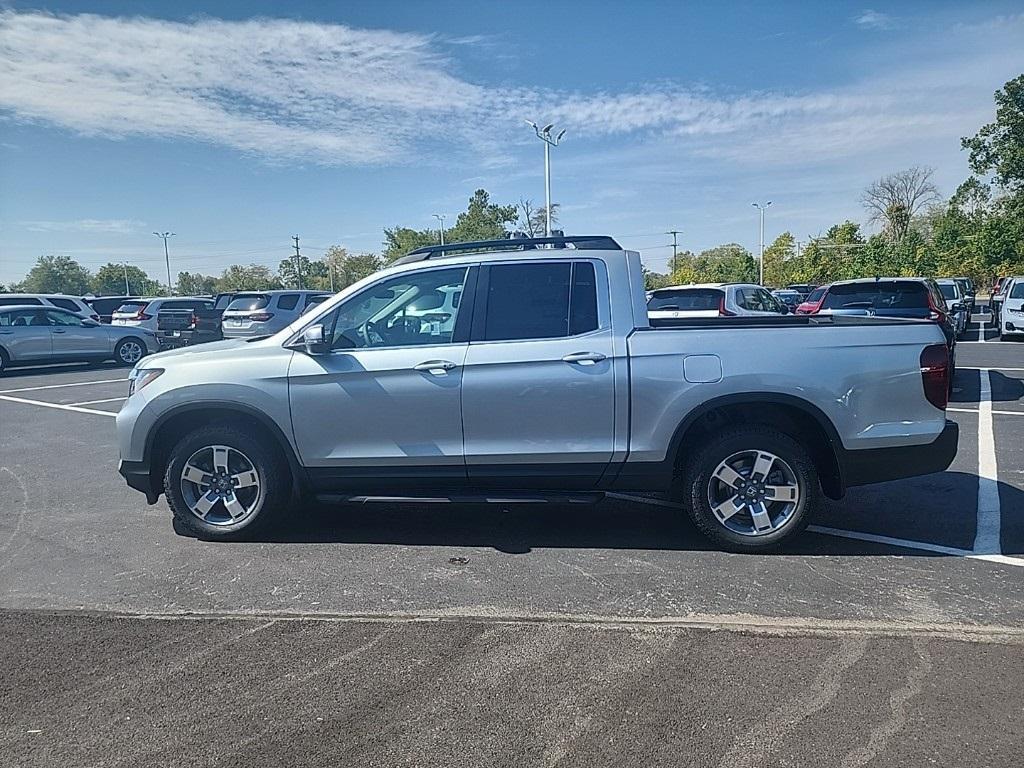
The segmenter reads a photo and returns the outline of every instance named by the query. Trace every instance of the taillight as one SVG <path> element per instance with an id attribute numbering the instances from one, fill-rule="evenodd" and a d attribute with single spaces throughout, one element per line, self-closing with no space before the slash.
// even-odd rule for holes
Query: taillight
<path id="1" fill-rule="evenodd" d="M 197 315 L 193 312 L 190 319 L 190 325 L 191 327 L 195 327 L 197 325 L 198 321 Z"/>
<path id="2" fill-rule="evenodd" d="M 261 312 L 256 313 L 252 313 L 249 315 L 249 319 L 254 322 L 265 322 L 269 320 L 273 317 L 273 313 Z"/>
<path id="3" fill-rule="evenodd" d="M 90 314 L 89 317 L 92 320 L 97 323 L 101 323 L 101 317 L 97 314 Z"/>
<path id="4" fill-rule="evenodd" d="M 944 411 L 948 403 L 950 367 L 948 347 L 944 344 L 934 344 L 925 347 L 920 356 L 920 368 L 925 396 L 931 404 Z"/>
<path id="5" fill-rule="evenodd" d="M 724 317 L 733 316 L 737 314 L 726 309 L 725 302 L 725 298 L 724 296 L 720 298 L 718 309 L 718 315 Z"/>
<path id="6" fill-rule="evenodd" d="M 143 321 L 148 320 L 152 318 L 152 315 L 146 314 L 144 310 L 148 307 L 148 305 L 144 305 L 140 307 L 137 313 L 133 319 L 137 321 Z"/>
<path id="7" fill-rule="evenodd" d="M 930 291 L 926 293 L 929 307 L 929 319 L 936 321 L 940 321 L 944 320 L 946 314 L 945 307 L 941 308 L 936 305 L 933 297 Z"/>

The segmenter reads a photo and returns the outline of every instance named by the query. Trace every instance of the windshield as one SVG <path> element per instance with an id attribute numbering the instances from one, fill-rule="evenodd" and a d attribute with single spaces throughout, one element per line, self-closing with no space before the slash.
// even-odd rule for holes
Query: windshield
<path id="1" fill-rule="evenodd" d="M 270 301 L 270 297 L 262 294 L 248 294 L 250 295 L 236 296 L 227 307 L 225 311 L 250 311 L 262 309 L 267 307 Z"/>
<path id="2" fill-rule="evenodd" d="M 148 302 L 142 301 L 134 301 L 130 302 L 124 302 L 117 308 L 116 312 L 119 313 L 135 314 L 144 309 L 148 306 Z"/>
<path id="3" fill-rule="evenodd" d="M 923 283 L 912 281 L 877 281 L 869 283 L 856 283 L 832 286 L 823 302 L 822 309 L 842 309 L 863 308 L 886 309 L 919 309 L 928 307 L 927 289 Z"/>
<path id="4" fill-rule="evenodd" d="M 1024 280 L 1020 281 L 1017 281 L 1013 286 L 1009 294 L 1009 298 L 1016 299 L 1024 299 Z"/>
<path id="5" fill-rule="evenodd" d="M 684 311 L 717 310 L 721 301 L 724 297 L 723 291 L 715 289 L 675 289 L 656 291 L 649 300 L 647 306 L 649 311 Z"/>
<path id="6" fill-rule="evenodd" d="M 816 303 L 820 301 L 826 290 L 825 286 L 813 290 L 807 297 L 805 301 L 812 303 Z"/>
<path id="7" fill-rule="evenodd" d="M 942 294 L 945 299 L 954 299 L 958 298 L 956 285 L 950 284 L 940 283 L 939 286 Z"/>

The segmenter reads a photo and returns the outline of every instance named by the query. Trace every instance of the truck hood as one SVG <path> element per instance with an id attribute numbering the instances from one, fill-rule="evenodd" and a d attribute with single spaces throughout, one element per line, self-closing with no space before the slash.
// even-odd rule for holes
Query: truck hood
<path id="1" fill-rule="evenodd" d="M 226 360 L 230 358 L 233 350 L 245 348 L 251 349 L 254 344 L 259 344 L 266 339 L 260 339 L 253 341 L 245 339 L 232 339 L 183 347 L 158 353 L 144 358 L 139 364 L 139 368 L 162 367 L 174 365 L 178 362 L 187 362 L 196 359 L 196 356 L 217 357 Z"/>

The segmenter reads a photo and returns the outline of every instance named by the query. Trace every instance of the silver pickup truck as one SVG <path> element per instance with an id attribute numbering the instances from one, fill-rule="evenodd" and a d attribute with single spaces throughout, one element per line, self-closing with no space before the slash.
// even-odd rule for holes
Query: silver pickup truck
<path id="1" fill-rule="evenodd" d="M 117 416 L 121 474 L 153 504 L 163 492 L 179 522 L 197 536 L 213 539 L 246 536 L 278 519 L 306 494 L 328 499 L 415 498 L 593 501 L 609 491 L 665 492 L 683 501 L 698 528 L 725 548 L 753 551 L 776 545 L 803 529 L 826 497 L 839 498 L 851 486 L 940 471 L 948 467 L 957 449 L 958 429 L 945 415 L 950 369 L 943 332 L 931 322 L 863 317 L 792 316 L 648 321 L 640 257 L 607 236 L 516 239 L 421 249 L 346 289 L 271 337 L 221 342 L 151 356 L 131 373 L 131 394 Z"/>

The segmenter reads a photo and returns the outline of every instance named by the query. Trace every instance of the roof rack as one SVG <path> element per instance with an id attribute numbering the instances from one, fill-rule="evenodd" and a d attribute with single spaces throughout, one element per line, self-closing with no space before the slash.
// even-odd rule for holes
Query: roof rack
<path id="1" fill-rule="evenodd" d="M 469 251 L 498 251 L 505 252 L 519 250 L 533 250 L 543 245 L 549 245 L 555 248 L 565 248 L 571 246 L 576 249 L 603 250 L 622 250 L 621 246 L 612 237 L 604 235 L 578 236 L 525 237 L 513 232 L 513 235 L 505 239 L 456 243 L 421 247 L 396 260 L 393 264 L 411 263 Z"/>

